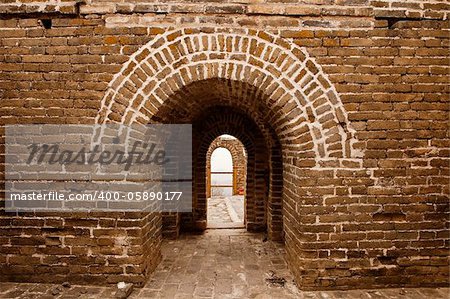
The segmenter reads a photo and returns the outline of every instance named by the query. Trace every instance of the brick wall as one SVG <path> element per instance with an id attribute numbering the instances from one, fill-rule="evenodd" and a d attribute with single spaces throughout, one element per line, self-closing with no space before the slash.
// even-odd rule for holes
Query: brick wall
<path id="1" fill-rule="evenodd" d="M 254 149 L 253 168 L 248 167 L 247 192 L 251 184 L 255 213 L 248 216 L 254 228 L 265 229 L 273 240 L 284 238 L 290 266 L 300 287 L 305 289 L 403 286 L 448 284 L 449 200 L 448 70 L 449 60 L 448 3 L 440 1 L 344 1 L 310 0 L 301 5 L 288 2 L 237 3 L 188 2 L 135 2 L 63 1 L 43 2 L 8 1 L 0 3 L 0 84 L 2 124 L 48 123 L 161 122 L 190 122 L 204 124 L 208 116 L 213 119 L 225 113 L 213 109 L 217 104 L 231 108 L 219 129 L 208 134 L 194 133 L 194 153 L 205 162 L 208 145 L 220 134 L 233 133 L 247 146 Z M 155 215 L 12 215 L 1 212 L 0 256 L 2 280 L 63 281 L 66 277 L 77 282 L 113 283 L 118 280 L 142 282 L 159 260 L 161 216 Z M 203 228 L 206 167 L 199 161 L 195 173 L 194 212 L 190 215 L 174 215 L 175 234 L 183 223 Z M 231 126 L 244 113 L 249 122 L 239 128 Z"/>
<path id="2" fill-rule="evenodd" d="M 56 213 L 24 213 L 14 216 L 2 212 L 0 223 L 2 228 L 1 245 L 1 281 L 61 283 L 67 281 L 84 284 L 113 284 L 124 280 L 140 285 L 144 284 L 149 273 L 153 271 L 161 258 L 160 247 L 160 216 L 156 214 L 148 214 L 144 215 L 128 213 L 79 213 L 56 215 Z"/>

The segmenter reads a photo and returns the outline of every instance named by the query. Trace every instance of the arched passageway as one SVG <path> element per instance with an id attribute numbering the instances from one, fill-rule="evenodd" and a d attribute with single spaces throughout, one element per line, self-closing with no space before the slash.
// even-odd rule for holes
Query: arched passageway
<path id="1" fill-rule="evenodd" d="M 208 157 L 207 160 L 207 196 L 208 198 L 212 196 L 229 196 L 233 195 L 235 187 L 235 176 L 233 172 L 234 164 L 234 160 L 230 151 L 223 147 L 219 147 L 214 150 L 211 155 L 209 159 L 209 166 L 208 163 Z"/>
<path id="2" fill-rule="evenodd" d="M 245 195 L 247 154 L 243 145 L 238 139 L 230 135 L 221 135 L 212 142 L 208 150 L 206 160 L 206 180 L 207 214 L 207 228 L 243 228 L 246 221 L 244 214 L 246 204 Z"/>
<path id="3" fill-rule="evenodd" d="M 193 122 L 193 175 L 194 179 L 193 190 L 193 213 L 167 214 L 164 218 L 171 217 L 166 223 L 177 223 L 180 230 L 204 230 L 207 226 L 207 186 L 206 182 L 207 172 L 207 156 L 210 145 L 216 138 L 224 134 L 228 134 L 240 139 L 247 152 L 246 201 L 245 216 L 245 225 L 248 231 L 265 231 L 274 239 L 281 240 L 282 224 L 271 218 L 275 215 L 281 215 L 281 193 L 272 194 L 270 190 L 281 190 L 282 179 L 270 181 L 272 177 L 281 177 L 282 168 L 275 165 L 281 165 L 281 156 L 274 155 L 271 160 L 272 152 L 280 152 L 280 148 L 274 145 L 269 147 L 269 144 L 280 144 L 273 139 L 267 140 L 255 122 L 245 113 L 238 109 L 227 106 L 212 106 L 196 117 Z M 169 231 L 174 232 L 174 227 L 168 227 Z M 271 189 L 271 184 L 279 184 Z M 274 227 L 267 226 L 270 222 Z M 280 216 L 278 221 L 283 221 Z"/>
<path id="4" fill-rule="evenodd" d="M 211 193 L 212 182 L 211 173 L 214 167 L 214 154 L 217 149 L 222 149 L 228 151 L 230 156 L 231 161 L 232 181 L 232 195 L 243 195 L 245 191 L 246 179 L 246 175 L 247 153 L 244 146 L 238 139 L 233 136 L 227 135 L 222 135 L 215 139 L 211 144 L 208 151 L 207 156 L 207 169 L 210 173 L 207 176 L 207 197 L 210 197 L 212 192 Z"/>
<path id="5" fill-rule="evenodd" d="M 330 226 L 316 224 L 316 218 L 310 212 L 327 213 L 325 198 L 340 195 L 334 192 L 343 181 L 335 176 L 340 174 L 332 170 L 339 168 L 361 168 L 361 161 L 357 158 L 361 145 L 357 143 L 343 105 L 333 87 L 320 68 L 304 50 L 275 36 L 259 31 L 234 29 L 230 31 L 210 28 L 195 29 L 187 28 L 169 32 L 149 43 L 134 54 L 110 84 L 97 119 L 97 123 L 119 122 L 124 124 L 173 123 L 191 123 L 193 127 L 193 213 L 175 213 L 163 215 L 163 232 L 166 236 L 177 237 L 180 230 L 206 230 L 207 169 L 206 164 L 208 149 L 213 140 L 224 134 L 233 135 L 241 141 L 247 150 L 246 209 L 245 214 L 247 231 L 265 231 L 270 240 L 285 240 L 289 264 L 299 283 L 315 284 L 314 279 L 319 273 L 315 268 L 308 272 L 309 279 L 302 274 L 321 257 L 318 251 L 310 248 L 309 241 L 318 241 L 330 232 Z M 324 185 L 318 184 L 318 178 L 325 178 Z M 333 188 L 327 187 L 332 180 Z"/>

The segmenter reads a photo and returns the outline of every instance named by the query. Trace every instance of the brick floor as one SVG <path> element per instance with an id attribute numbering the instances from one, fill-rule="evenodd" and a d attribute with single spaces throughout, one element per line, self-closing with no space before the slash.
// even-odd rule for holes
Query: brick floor
<path id="1" fill-rule="evenodd" d="M 400 298 L 429 299 L 449 298 L 450 293 L 448 288 L 432 289 L 427 288 L 333 291 L 307 292 L 299 291 L 295 285 L 284 260 L 284 250 L 281 244 L 263 241 L 264 236 L 260 234 L 251 234 L 242 229 L 215 229 L 209 230 L 203 235 L 182 235 L 179 240 L 171 241 L 167 240 L 163 242 L 163 260 L 145 286 L 140 289 L 135 289 L 130 298 L 253 298 L 257 299 L 272 298 L 328 299 L 349 298 L 367 299 Z M 114 298 L 114 287 L 78 286 L 72 286 L 68 288 L 58 285 L 45 284 L 1 283 L 0 288 L 0 298 Z"/>

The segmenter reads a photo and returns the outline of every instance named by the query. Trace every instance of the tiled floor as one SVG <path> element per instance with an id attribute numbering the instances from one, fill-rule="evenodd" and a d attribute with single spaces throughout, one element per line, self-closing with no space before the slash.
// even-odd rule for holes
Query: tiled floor
<path id="1" fill-rule="evenodd" d="M 155 289 L 155 293 L 165 298 L 178 298 L 205 297 L 222 298 L 253 298 L 261 294 L 283 295 L 284 298 L 294 298 L 297 291 L 292 282 L 292 277 L 284 262 L 283 255 L 283 249 L 281 245 L 269 242 L 262 242 L 262 235 L 245 233 L 245 230 L 231 230 L 221 229 L 217 230 L 208 230 L 203 236 L 183 236 L 180 240 L 164 242 L 163 249 L 164 259 L 154 276 L 144 288 Z M 276 278 L 277 276 L 286 280 L 285 288 L 270 287 L 266 282 L 265 278 Z"/>
<path id="2" fill-rule="evenodd" d="M 426 288 L 335 291 L 304 292 L 297 289 L 283 259 L 284 251 L 282 246 L 275 243 L 263 241 L 263 236 L 259 234 L 250 234 L 241 229 L 215 229 L 209 230 L 203 235 L 184 235 L 179 240 L 163 242 L 163 260 L 147 283 L 143 288 L 134 290 L 130 298 L 246 298 L 261 299 L 265 298 L 336 299 L 340 298 L 377 299 L 399 298 L 430 299 L 449 298 L 449 288 L 431 289 Z M 35 284 L 2 283 L 0 287 L 0 298 L 114 298 L 114 287 L 77 286 L 64 287 L 59 285 Z"/>

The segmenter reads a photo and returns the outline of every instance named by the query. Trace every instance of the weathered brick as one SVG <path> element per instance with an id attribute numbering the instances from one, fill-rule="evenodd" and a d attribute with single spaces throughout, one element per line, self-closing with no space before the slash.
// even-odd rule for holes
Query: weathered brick
<path id="1" fill-rule="evenodd" d="M 420 3 L 412 1 L 306 0 L 301 6 L 293 2 L 209 3 L 142 3 L 96 2 L 80 4 L 80 15 L 74 5 L 37 5 L 37 1 L 0 3 L 0 44 L 0 86 L 2 124 L 126 122 L 199 122 L 194 130 L 196 155 L 194 212 L 181 215 L 177 213 L 136 215 L 129 214 L 25 215 L 14 216 L 1 214 L 0 260 L 2 272 L 27 281 L 25 274 L 47 282 L 49 273 L 89 283 L 144 282 L 143 278 L 155 268 L 160 258 L 160 236 L 177 237 L 181 229 L 206 229 L 209 156 L 208 148 L 215 138 L 224 132 L 236 135 L 248 153 L 244 159 L 242 147 L 232 150 L 236 160 L 243 160 L 239 167 L 235 191 L 246 190 L 246 229 L 266 232 L 270 240 L 284 240 L 288 263 L 299 286 L 306 288 L 341 288 L 427 285 L 434 286 L 448 284 L 448 237 L 446 226 L 449 193 L 448 86 L 448 4 L 439 2 Z M 46 18 L 52 18 L 51 29 L 44 28 Z M 121 97 L 106 96 L 108 91 Z"/>

